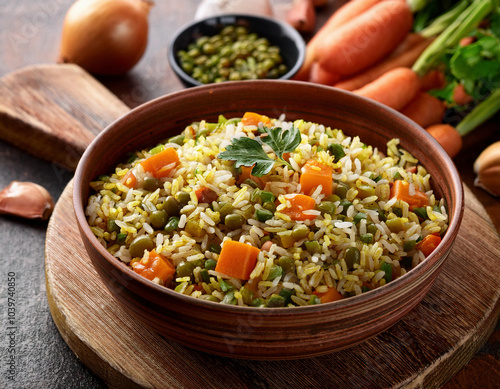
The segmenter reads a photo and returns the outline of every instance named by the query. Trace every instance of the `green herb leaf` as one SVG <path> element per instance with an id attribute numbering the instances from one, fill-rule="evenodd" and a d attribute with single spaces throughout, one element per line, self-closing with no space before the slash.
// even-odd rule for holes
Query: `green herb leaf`
<path id="1" fill-rule="evenodd" d="M 218 158 L 224 160 L 234 160 L 236 169 L 242 166 L 254 166 L 251 173 L 253 176 L 260 177 L 270 172 L 276 162 L 287 164 L 283 159 L 283 153 L 294 151 L 300 143 L 301 137 L 299 130 L 292 126 L 288 131 L 281 128 L 268 128 L 264 127 L 260 132 L 267 134 L 260 139 L 271 147 L 278 158 L 278 160 L 271 159 L 264 150 L 261 143 L 257 140 L 246 137 L 242 137 L 233 139 L 231 144 L 226 147 L 226 151 L 219 153 Z"/>
<path id="2" fill-rule="evenodd" d="M 261 177 L 263 175 L 268 173 L 272 168 L 275 161 L 270 158 L 263 149 L 261 144 L 256 140 L 245 137 L 241 137 L 232 140 L 232 144 L 226 147 L 226 151 L 219 153 L 218 158 L 224 160 L 234 160 L 236 169 L 242 166 L 251 166 L 255 164 L 252 170 L 251 174 L 257 177 Z"/>
<path id="3" fill-rule="evenodd" d="M 301 141 L 301 135 L 298 129 L 293 126 L 288 130 L 284 130 L 278 127 L 276 128 L 270 128 L 264 127 L 263 130 L 268 136 L 265 136 L 261 138 L 263 142 L 269 145 L 273 150 L 279 159 L 283 160 L 283 153 L 292 152 L 297 148 Z"/>

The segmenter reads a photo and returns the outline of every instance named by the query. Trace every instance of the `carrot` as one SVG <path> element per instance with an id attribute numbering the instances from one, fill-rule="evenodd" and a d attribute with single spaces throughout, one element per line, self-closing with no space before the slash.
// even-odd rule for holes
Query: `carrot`
<path id="1" fill-rule="evenodd" d="M 258 126 L 260 122 L 261 123 L 265 125 L 270 125 L 271 123 L 270 118 L 264 115 L 261 115 L 257 113 L 253 112 L 246 112 L 243 116 L 241 121 L 243 125 L 247 126 L 249 125 L 253 125 Z"/>
<path id="2" fill-rule="evenodd" d="M 332 33 L 336 29 L 363 13 L 381 0 L 357 0 L 355 1 L 350 1 L 343 5 L 335 12 L 332 15 L 312 38 L 306 46 L 306 55 L 304 63 L 300 70 L 293 78 L 297 80 L 308 81 L 312 64 L 316 61 L 317 53 L 315 48 L 316 44 Z"/>
<path id="3" fill-rule="evenodd" d="M 453 158 L 458 154 L 462 147 L 463 143 L 462 138 L 456 129 L 450 125 L 446 124 L 437 124 L 426 128 L 426 131 L 435 138 L 451 158 Z"/>
<path id="4" fill-rule="evenodd" d="M 424 128 L 434 124 L 441 123 L 446 109 L 445 105 L 442 101 L 426 92 L 418 92 L 412 101 L 409 102 L 400 112 Z"/>
<path id="5" fill-rule="evenodd" d="M 403 180 L 396 180 L 392 185 L 390 191 L 390 197 L 391 199 L 395 197 L 399 200 L 404 201 L 409 204 L 411 210 L 414 208 L 428 206 L 429 202 L 427 195 L 419 190 L 416 186 L 414 195 L 410 195 L 409 187 L 409 183 Z"/>
<path id="6" fill-rule="evenodd" d="M 416 60 L 424 50 L 431 42 L 431 39 L 426 39 L 417 43 L 396 55 L 392 55 L 388 58 L 370 68 L 347 79 L 341 81 L 333 85 L 338 88 L 351 91 L 358 89 L 371 82 L 387 72 L 398 67 L 411 67 Z M 409 36 L 420 36 L 416 34 L 409 34 Z"/>
<path id="7" fill-rule="evenodd" d="M 158 253 L 157 254 L 155 250 L 151 250 L 147 258 L 143 258 L 139 261 L 132 264 L 133 270 L 140 275 L 150 280 L 154 280 L 157 277 L 162 280 L 163 284 L 166 285 L 172 280 L 175 273 L 175 267 L 171 264 L 169 260 L 162 255 Z"/>
<path id="8" fill-rule="evenodd" d="M 358 95 L 370 98 L 397 110 L 401 109 L 410 102 L 412 98 L 416 95 L 420 88 L 419 77 L 413 70 L 403 67 L 399 67 L 389 71 L 370 83 L 361 88 L 354 91 Z"/>
<path id="9" fill-rule="evenodd" d="M 453 92 L 453 100 L 456 104 L 461 105 L 465 105 L 473 101 L 473 97 L 468 94 L 465 90 L 465 88 L 463 84 L 458 84 L 455 88 Z"/>
<path id="10" fill-rule="evenodd" d="M 319 297 L 321 301 L 321 303 L 324 303 L 336 301 L 343 299 L 343 295 L 339 292 L 338 292 L 336 288 L 332 287 L 329 287 L 327 291 L 328 292 L 320 293 L 314 290 L 313 294 Z"/>
<path id="11" fill-rule="evenodd" d="M 199 203 L 203 203 L 212 204 L 212 202 L 217 200 L 218 196 L 216 192 L 213 190 L 209 188 L 205 187 L 199 187 L 195 192 L 195 194 L 197 198 Z"/>
<path id="12" fill-rule="evenodd" d="M 314 199 L 309 196 L 301 194 L 291 194 L 284 197 L 289 201 L 291 206 L 283 209 L 281 212 L 289 216 L 292 220 L 301 221 L 308 220 L 312 220 L 316 218 L 316 215 L 304 214 L 304 211 L 314 210 L 316 204 Z"/>
<path id="13" fill-rule="evenodd" d="M 413 20 L 411 11 L 406 3 L 397 1 L 383 1 L 374 5 L 364 13 L 344 24 L 320 41 L 315 48 L 318 54 L 318 62 L 331 73 L 345 76 L 354 74 L 374 64 L 392 52 L 404 39 L 411 28 Z"/>
<path id="14" fill-rule="evenodd" d="M 133 174 L 132 170 L 129 170 L 121 180 L 122 183 L 129 188 L 135 188 L 137 184 L 137 179 L 135 175 Z"/>
<path id="15" fill-rule="evenodd" d="M 170 172 L 179 162 L 179 158 L 177 152 L 174 148 L 170 147 L 165 149 L 158 153 L 153 155 L 142 162 L 141 164 L 145 171 L 152 173 L 156 178 L 168 176 Z"/>
<path id="16" fill-rule="evenodd" d="M 316 12 L 312 0 L 296 0 L 286 14 L 286 19 L 287 23 L 294 27 L 298 31 L 302 33 L 309 33 L 314 31 L 316 20 Z"/>
<path id="17" fill-rule="evenodd" d="M 309 160 L 302 168 L 302 173 L 300 177 L 301 191 L 310 196 L 320 184 L 322 187 L 322 193 L 327 196 L 332 194 L 332 190 L 333 180 L 332 175 L 333 171 L 332 167 L 314 160 Z"/>
<path id="18" fill-rule="evenodd" d="M 416 245 L 416 249 L 421 250 L 425 257 L 426 257 L 432 253 L 434 251 L 441 241 L 441 237 L 438 235 L 430 234 L 423 238 L 423 240 Z"/>
<path id="19" fill-rule="evenodd" d="M 439 90 L 443 88 L 446 84 L 444 73 L 439 69 L 433 69 L 428 72 L 420 78 L 421 88 L 422 91 L 426 91 L 434 89 L 438 89 Z"/>
<path id="20" fill-rule="evenodd" d="M 253 246 L 236 241 L 228 240 L 223 243 L 222 248 L 215 270 L 216 271 L 231 277 L 237 278 L 242 280 L 246 280 L 250 279 L 250 275 L 255 266 L 260 250 Z"/>
<path id="21" fill-rule="evenodd" d="M 327 85 L 332 85 L 338 81 L 339 81 L 340 77 L 339 75 L 333 74 L 331 73 L 318 63 L 316 62 L 311 65 L 310 76 L 309 81 L 315 83 Z"/>

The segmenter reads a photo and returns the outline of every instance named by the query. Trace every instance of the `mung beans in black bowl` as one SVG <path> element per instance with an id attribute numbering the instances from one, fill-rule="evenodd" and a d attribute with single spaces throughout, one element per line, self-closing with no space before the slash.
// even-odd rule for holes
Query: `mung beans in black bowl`
<path id="1" fill-rule="evenodd" d="M 189 25 L 176 34 L 169 49 L 169 61 L 176 74 L 186 86 L 194 86 L 211 83 L 256 79 L 289 79 L 298 71 L 304 60 L 305 44 L 299 33 L 289 25 L 271 18 L 246 15 L 222 15 L 195 22 Z"/>

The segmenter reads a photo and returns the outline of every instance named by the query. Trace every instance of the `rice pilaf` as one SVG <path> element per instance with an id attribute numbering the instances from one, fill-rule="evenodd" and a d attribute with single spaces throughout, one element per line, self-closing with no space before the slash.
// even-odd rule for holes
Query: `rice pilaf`
<path id="1" fill-rule="evenodd" d="M 220 115 L 218 123 L 194 122 L 179 135 L 150 149 L 136 152 L 128 161 L 117 166 L 113 174 L 100 176 L 90 184 L 94 192 L 89 198 L 86 213 L 91 230 L 111 254 L 151 281 L 193 297 L 226 304 L 262 307 L 286 307 L 325 303 L 360 294 L 379 287 L 401 276 L 425 260 L 439 242 L 449 225 L 445 200 L 436 198 L 431 187 L 429 174 L 410 153 L 400 147 L 398 139 L 389 140 L 385 153 L 364 143 L 356 136 L 347 136 L 340 130 L 301 120 L 290 122 L 283 117 L 272 119 L 254 114 L 258 121 L 246 121 L 240 118 L 227 119 Z M 237 140 L 252 139 L 252 145 L 260 145 L 264 154 L 262 161 L 271 170 L 264 174 L 256 174 L 260 159 L 253 164 L 238 164 Z M 296 145 L 289 139 L 292 151 L 275 146 L 294 131 L 298 132 Z"/>

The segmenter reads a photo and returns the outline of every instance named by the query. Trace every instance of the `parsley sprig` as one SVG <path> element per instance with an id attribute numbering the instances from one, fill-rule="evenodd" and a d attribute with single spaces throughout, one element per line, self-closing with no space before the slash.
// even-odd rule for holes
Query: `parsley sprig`
<path id="1" fill-rule="evenodd" d="M 276 162 L 277 163 L 291 167 L 290 164 L 283 159 L 283 154 L 293 152 L 297 148 L 301 141 L 301 136 L 300 132 L 293 124 L 290 129 L 286 130 L 280 127 L 271 128 L 263 127 L 258 130 L 264 135 L 259 138 L 253 139 L 244 136 L 232 140 L 231 144 L 227 146 L 224 152 L 219 153 L 218 158 L 224 160 L 234 160 L 236 169 L 242 166 L 253 167 L 251 174 L 256 177 L 260 177 L 270 172 Z M 269 145 L 278 159 L 271 158 L 263 149 L 263 143 Z"/>

